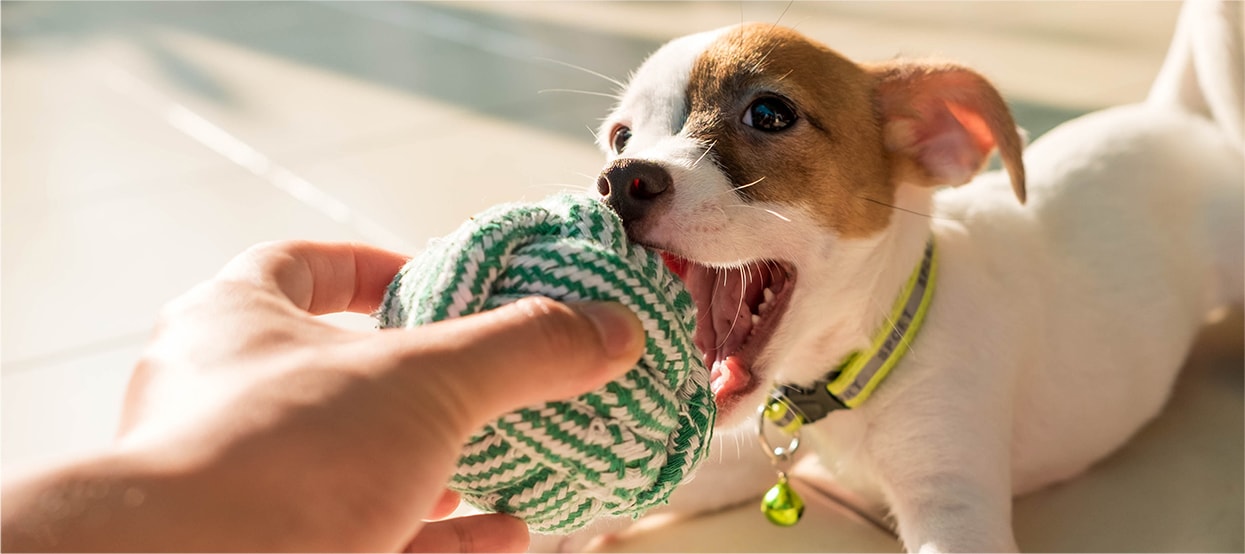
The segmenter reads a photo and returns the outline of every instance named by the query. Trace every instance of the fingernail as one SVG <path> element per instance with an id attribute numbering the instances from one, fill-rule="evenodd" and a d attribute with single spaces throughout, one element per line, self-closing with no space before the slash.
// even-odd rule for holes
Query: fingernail
<path id="1" fill-rule="evenodd" d="M 637 341 L 641 340 L 642 330 L 638 324 L 638 320 L 632 311 L 621 304 L 610 302 L 587 302 L 573 304 L 572 308 L 588 318 L 594 325 L 607 355 L 611 358 L 617 358 L 629 353 Z"/>

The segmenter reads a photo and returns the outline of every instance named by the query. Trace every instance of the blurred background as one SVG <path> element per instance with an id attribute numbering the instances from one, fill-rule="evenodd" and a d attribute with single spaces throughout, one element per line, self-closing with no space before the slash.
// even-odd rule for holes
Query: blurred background
<path id="1" fill-rule="evenodd" d="M 227 259 L 255 242 L 282 238 L 364 241 L 407 252 L 454 228 L 469 215 L 498 202 L 540 198 L 558 190 L 588 187 L 603 164 L 591 132 L 612 104 L 613 84 L 574 65 L 622 80 L 658 45 L 676 36 L 746 21 L 780 21 L 860 60 L 933 55 L 964 61 L 995 81 L 1032 137 L 1087 110 L 1142 100 L 1167 48 L 1179 5 L 1171 2 L 1051 2 L 617 3 L 613 2 L 373 3 L 331 2 L 4 2 L 0 8 L 2 55 L 0 196 L 0 369 L 3 411 L 0 456 L 5 471 L 104 446 L 110 439 L 128 373 L 162 304 L 218 269 Z M 342 325 L 370 327 L 366 318 L 340 317 Z M 1238 511 L 1235 525 L 1229 546 L 1241 544 Z M 1235 450 L 1239 475 L 1241 441 L 1219 446 Z M 1239 404 L 1240 374 L 1230 380 Z M 1228 485 L 1240 499 L 1240 475 Z"/>

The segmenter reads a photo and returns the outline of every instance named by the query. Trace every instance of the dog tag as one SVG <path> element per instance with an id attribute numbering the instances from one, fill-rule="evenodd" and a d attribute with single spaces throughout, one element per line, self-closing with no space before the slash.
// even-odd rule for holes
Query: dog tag
<path id="1" fill-rule="evenodd" d="M 800 497 L 790 486 L 785 475 L 780 473 L 778 483 L 766 492 L 762 500 L 761 509 L 766 518 L 773 524 L 785 527 L 793 526 L 801 519 L 804 509 L 804 503 Z"/>

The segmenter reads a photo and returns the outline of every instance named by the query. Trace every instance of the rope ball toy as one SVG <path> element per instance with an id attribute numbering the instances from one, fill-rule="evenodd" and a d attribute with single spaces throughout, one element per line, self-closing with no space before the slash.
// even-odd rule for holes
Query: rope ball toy
<path id="1" fill-rule="evenodd" d="M 666 502 L 673 489 L 687 478 L 706 455 L 716 412 L 706 369 L 691 339 L 696 307 L 679 279 L 671 274 L 656 253 L 628 241 L 621 221 L 608 207 L 588 197 L 565 194 L 536 203 L 500 205 L 477 215 L 450 235 L 436 241 L 402 268 L 389 287 L 377 316 L 381 327 L 411 327 L 492 309 L 527 296 L 540 295 L 562 301 L 618 301 L 637 313 L 646 332 L 646 349 L 638 365 L 618 379 L 577 398 L 524 408 L 500 417 L 473 436 L 463 450 L 449 488 L 480 510 L 508 513 L 525 520 L 534 533 L 569 533 L 604 515 L 637 517 L 645 511 Z"/>

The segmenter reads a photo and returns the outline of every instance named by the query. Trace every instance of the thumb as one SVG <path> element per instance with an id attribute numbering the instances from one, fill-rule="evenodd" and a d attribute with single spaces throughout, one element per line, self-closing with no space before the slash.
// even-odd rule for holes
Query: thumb
<path id="1" fill-rule="evenodd" d="M 468 412 L 463 414 L 473 428 L 509 411 L 541 402 L 568 398 L 599 387 L 635 366 L 644 349 L 645 335 L 639 319 L 622 304 L 592 302 L 565 304 L 544 297 L 532 296 L 487 312 L 436 323 L 407 331 L 420 334 L 420 344 L 411 363 L 423 387 L 438 386 L 441 394 L 456 396 L 455 404 Z"/>

